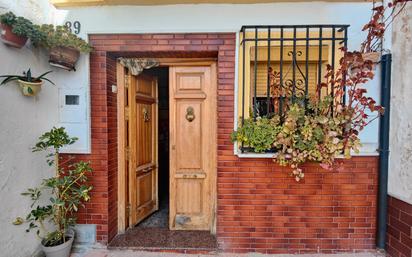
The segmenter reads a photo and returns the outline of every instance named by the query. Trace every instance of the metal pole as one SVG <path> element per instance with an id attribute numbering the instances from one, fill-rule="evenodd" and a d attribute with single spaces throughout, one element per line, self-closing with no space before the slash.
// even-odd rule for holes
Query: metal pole
<path id="1" fill-rule="evenodd" d="M 380 118 L 379 139 L 379 188 L 378 195 L 377 232 L 377 240 L 376 244 L 377 248 L 385 249 L 387 226 L 387 214 L 388 206 L 387 202 L 388 180 L 388 171 L 389 149 L 389 140 L 390 118 L 390 106 L 391 84 L 391 54 L 382 55 L 381 65 L 382 69 L 381 74 L 381 104 L 385 111 L 384 115 Z"/>

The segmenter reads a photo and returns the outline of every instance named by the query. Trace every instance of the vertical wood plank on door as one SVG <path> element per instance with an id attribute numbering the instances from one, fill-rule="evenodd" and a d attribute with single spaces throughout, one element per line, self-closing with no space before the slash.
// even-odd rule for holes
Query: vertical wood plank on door
<path id="1" fill-rule="evenodd" d="M 130 227 L 137 223 L 137 210 L 135 205 L 139 196 L 139 192 L 137 183 L 136 179 L 137 157 L 138 153 L 136 151 L 138 143 L 136 139 L 137 135 L 136 133 L 138 124 L 137 123 L 137 116 L 135 95 L 134 92 L 136 92 L 137 82 L 134 76 L 129 73 L 128 78 L 128 88 L 129 94 L 128 94 L 129 126 L 128 131 L 129 161 L 129 180 L 129 209 L 130 207 L 129 214 L 129 227 Z"/>
<path id="2" fill-rule="evenodd" d="M 123 172 L 126 168 L 125 161 L 126 133 L 125 110 L 125 95 L 124 84 L 125 68 L 118 62 L 116 67 L 117 81 L 117 110 L 118 132 L 118 197 L 118 231 L 122 232 L 127 228 L 128 224 L 126 209 L 126 187 L 126 179 L 127 173 Z"/>
<path id="3" fill-rule="evenodd" d="M 211 85 L 212 91 L 209 97 L 210 102 L 211 100 L 210 119 L 210 128 L 208 138 L 207 140 L 211 140 L 210 151 L 209 156 L 210 168 L 212 172 L 210 179 L 210 183 L 211 221 L 210 230 L 212 234 L 216 234 L 217 210 L 217 147 L 217 128 L 218 117 L 217 115 L 218 111 L 217 104 L 217 67 L 215 62 L 211 64 Z"/>

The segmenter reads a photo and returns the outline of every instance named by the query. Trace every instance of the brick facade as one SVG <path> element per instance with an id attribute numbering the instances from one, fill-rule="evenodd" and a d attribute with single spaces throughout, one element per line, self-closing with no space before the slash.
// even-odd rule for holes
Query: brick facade
<path id="1" fill-rule="evenodd" d="M 408 257 L 412 256 L 412 205 L 405 202 L 396 198 L 389 196 L 388 203 L 388 217 L 387 240 L 386 247 L 389 257 Z"/>
<path id="2" fill-rule="evenodd" d="M 331 172 L 323 170 L 316 164 L 305 164 L 306 176 L 304 182 L 298 183 L 288 175 L 288 168 L 281 167 L 266 159 L 240 159 L 233 154 L 233 145 L 230 141 L 230 134 L 233 128 L 234 112 L 235 46 L 235 33 L 217 33 L 215 34 L 146 34 L 90 35 L 89 40 L 96 50 L 90 55 L 91 87 L 92 155 L 78 155 L 79 158 L 91 160 L 94 173 L 91 179 L 94 186 L 91 201 L 79 215 L 81 223 L 97 224 L 97 239 L 105 244 L 117 234 L 117 142 L 116 119 L 116 95 L 111 92 L 111 85 L 115 83 L 115 58 L 119 56 L 192 57 L 217 57 L 218 67 L 218 178 L 217 238 L 221 249 L 225 251 L 241 252 L 284 253 L 358 251 L 373 249 L 375 244 L 376 195 L 377 189 L 377 157 L 356 157 L 343 163 L 345 168 L 341 171 Z"/>

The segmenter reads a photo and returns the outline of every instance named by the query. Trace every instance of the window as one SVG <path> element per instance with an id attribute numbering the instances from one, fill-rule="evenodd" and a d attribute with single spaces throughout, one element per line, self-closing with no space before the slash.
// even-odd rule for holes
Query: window
<path id="1" fill-rule="evenodd" d="M 244 119 L 253 117 L 268 116 L 275 114 L 282 115 L 291 103 L 298 101 L 305 101 L 309 98 L 320 97 L 334 93 L 332 89 L 324 88 L 318 91 L 318 86 L 324 79 L 328 63 L 334 70 L 342 55 L 340 48 L 347 46 L 347 25 L 292 25 L 290 26 L 242 26 L 240 33 L 238 111 L 242 125 Z"/>

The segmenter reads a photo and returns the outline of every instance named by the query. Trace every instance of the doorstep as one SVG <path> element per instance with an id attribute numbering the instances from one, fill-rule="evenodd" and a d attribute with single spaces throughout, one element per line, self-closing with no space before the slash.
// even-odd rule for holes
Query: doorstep
<path id="1" fill-rule="evenodd" d="M 108 246 L 108 250 L 133 250 L 159 252 L 185 253 L 198 254 L 213 254 L 217 253 L 217 244 L 216 237 L 208 231 L 184 231 L 170 230 L 167 228 L 148 228 L 134 227 L 136 228 L 129 229 L 123 234 L 118 235 L 112 240 Z"/>

